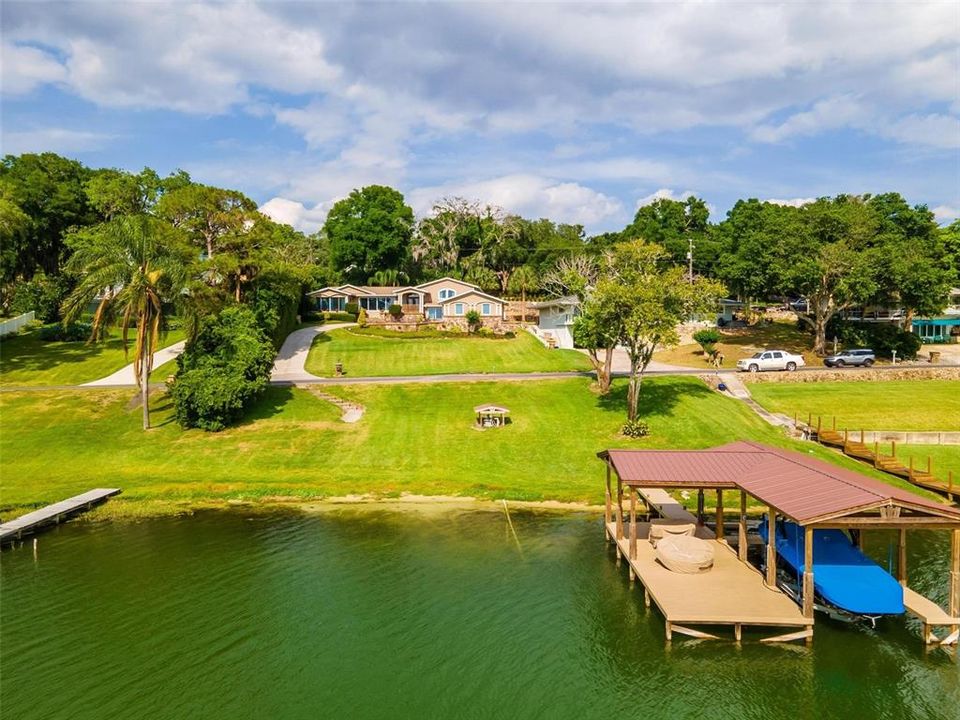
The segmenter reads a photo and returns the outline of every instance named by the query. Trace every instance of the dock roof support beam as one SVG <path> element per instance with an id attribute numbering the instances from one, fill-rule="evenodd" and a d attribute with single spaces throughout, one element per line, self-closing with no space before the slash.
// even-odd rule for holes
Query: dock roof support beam
<path id="1" fill-rule="evenodd" d="M 637 494 L 634 488 L 628 488 L 629 496 L 630 530 L 629 551 L 629 559 L 633 560 L 637 558 L 637 542 L 638 530 L 637 525 L 636 498 Z"/>
<path id="2" fill-rule="evenodd" d="M 776 527 L 776 510 L 769 506 L 767 519 L 768 537 L 766 548 L 766 584 L 771 587 L 775 587 L 776 583 L 776 547 L 775 543 Z"/>
<path id="3" fill-rule="evenodd" d="M 742 562 L 747 562 L 747 516 L 746 512 L 747 500 L 746 492 L 741 490 L 740 493 L 740 508 L 738 534 L 738 557 Z"/>
<path id="4" fill-rule="evenodd" d="M 898 535 L 898 551 L 897 578 L 901 585 L 906 587 L 908 583 L 906 544 L 906 528 L 900 528 Z"/>
<path id="5" fill-rule="evenodd" d="M 725 520 L 724 516 L 723 497 L 723 489 L 716 489 L 716 537 L 719 542 L 724 543 L 725 541 L 724 524 Z"/>
<path id="6" fill-rule="evenodd" d="M 616 520 L 616 540 L 623 540 L 623 484 L 618 475 L 617 482 L 617 497 Z"/>
<path id="7" fill-rule="evenodd" d="M 802 599 L 804 616 L 808 618 L 813 618 L 814 612 L 814 590 L 813 555 L 814 545 L 812 528 L 808 527 L 804 529 L 804 566 Z"/>

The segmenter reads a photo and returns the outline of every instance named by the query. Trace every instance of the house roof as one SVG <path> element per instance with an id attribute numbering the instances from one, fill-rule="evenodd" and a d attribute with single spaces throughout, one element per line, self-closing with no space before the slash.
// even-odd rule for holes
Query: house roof
<path id="1" fill-rule="evenodd" d="M 426 285 L 430 285 L 446 281 L 455 282 L 467 285 L 478 290 L 481 288 L 477 285 L 464 280 L 455 278 L 449 276 L 445 276 L 434 280 L 425 281 L 416 287 L 420 288 Z"/>
<path id="2" fill-rule="evenodd" d="M 578 297 L 572 295 L 543 301 L 528 303 L 531 308 L 539 309 L 548 307 L 559 306 L 577 306 L 581 303 Z"/>
<path id="3" fill-rule="evenodd" d="M 510 410 L 504 407 L 493 404 L 484 404 L 475 407 L 473 412 L 480 413 L 503 413 L 505 414 L 510 412 Z"/>
<path id="4" fill-rule="evenodd" d="M 469 295 L 475 295 L 502 303 L 503 299 L 486 293 L 480 290 L 473 289 L 466 292 L 458 294 L 444 300 L 440 300 L 437 304 L 444 305 L 456 302 L 460 302 L 465 297 Z"/>
<path id="5" fill-rule="evenodd" d="M 894 507 L 936 516 L 960 523 L 960 510 L 801 453 L 750 442 L 742 441 L 706 450 L 608 450 L 598 455 L 610 463 L 622 481 L 628 485 L 673 488 L 734 488 L 743 490 L 802 525 L 842 517 L 863 511 Z"/>

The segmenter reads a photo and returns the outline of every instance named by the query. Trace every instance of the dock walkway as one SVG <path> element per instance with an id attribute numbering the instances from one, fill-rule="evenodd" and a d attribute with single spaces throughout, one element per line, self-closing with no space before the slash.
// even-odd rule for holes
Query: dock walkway
<path id="1" fill-rule="evenodd" d="M 0 543 L 14 540 L 33 532 L 41 526 L 51 523 L 58 523 L 63 519 L 78 512 L 86 510 L 94 505 L 120 493 L 120 488 L 97 488 L 26 514 L 8 522 L 0 524 Z"/>
<path id="2" fill-rule="evenodd" d="M 637 542 L 633 543 L 627 532 L 618 540 L 616 521 L 607 525 L 608 538 L 615 539 L 619 555 L 629 563 L 631 579 L 635 576 L 643 586 L 645 603 L 648 607 L 652 601 L 664 616 L 666 637 L 670 641 L 674 632 L 698 638 L 718 639 L 716 635 L 690 626 L 733 626 L 735 639 L 740 641 L 744 626 L 787 628 L 788 632 L 762 638 L 760 642 L 774 642 L 804 639 L 812 637 L 812 623 L 792 599 L 776 588 L 765 586 L 763 574 L 738 558 L 736 551 L 725 542 L 717 541 L 707 528 L 699 528 L 696 535 L 713 543 L 714 563 L 712 570 L 696 574 L 684 574 L 671 571 L 657 561 L 654 548 L 648 540 L 650 523 L 637 522 Z M 631 554 L 631 545 L 635 545 L 635 552 Z"/>

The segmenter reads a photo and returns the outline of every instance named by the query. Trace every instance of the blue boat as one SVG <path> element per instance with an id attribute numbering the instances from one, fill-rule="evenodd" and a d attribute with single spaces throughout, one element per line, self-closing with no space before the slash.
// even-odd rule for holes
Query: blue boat
<path id="1" fill-rule="evenodd" d="M 824 610 L 837 609 L 852 616 L 873 619 L 880 616 L 901 614 L 905 612 L 902 587 L 897 580 L 857 548 L 842 530 L 813 530 L 813 568 L 815 597 Z M 779 557 L 792 573 L 790 585 L 800 586 L 804 565 L 805 544 L 804 529 L 792 521 L 778 520 L 776 524 L 776 549 Z M 766 544 L 768 536 L 766 517 L 759 526 L 759 533 Z"/>

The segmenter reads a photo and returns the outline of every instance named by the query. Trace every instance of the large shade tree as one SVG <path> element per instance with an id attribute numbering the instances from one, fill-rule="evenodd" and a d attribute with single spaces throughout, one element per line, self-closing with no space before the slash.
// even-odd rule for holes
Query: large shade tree
<path id="1" fill-rule="evenodd" d="M 627 414 L 630 421 L 637 420 L 640 393 L 644 374 L 656 350 L 679 343 L 678 327 L 684 322 L 714 310 L 725 289 L 720 283 L 703 277 L 687 278 L 683 267 L 672 263 L 669 253 L 660 246 L 639 240 L 617 244 L 603 256 L 596 286 L 587 294 L 582 313 L 592 323 L 598 340 L 609 342 L 613 339 L 626 351 L 631 366 L 627 394 Z"/>
<path id="2" fill-rule="evenodd" d="M 334 269 L 344 275 L 350 282 L 362 283 L 379 270 L 402 270 L 408 262 L 414 225 L 413 211 L 405 202 L 403 195 L 391 187 L 373 185 L 352 191 L 348 197 L 335 203 L 327 216 L 323 230 L 328 240 L 331 259 Z"/>
<path id="3" fill-rule="evenodd" d="M 149 215 L 139 214 L 119 217 L 73 234 L 69 239 L 73 252 L 66 269 L 77 276 L 77 285 L 65 301 L 63 311 L 65 321 L 72 321 L 84 313 L 91 303 L 96 303 L 90 342 L 98 342 L 110 324 L 118 319 L 126 352 L 130 329 L 135 328 L 134 355 L 134 372 L 141 392 L 143 428 L 149 429 L 149 379 L 153 359 L 164 324 L 166 307 L 179 300 L 187 278 L 185 269 L 190 257 L 190 250 L 179 233 L 163 222 Z"/>

